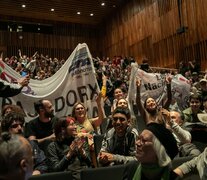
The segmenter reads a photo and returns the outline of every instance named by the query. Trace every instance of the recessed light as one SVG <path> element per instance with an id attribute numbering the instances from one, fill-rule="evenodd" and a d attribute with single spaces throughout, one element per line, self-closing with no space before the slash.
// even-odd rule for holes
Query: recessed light
<path id="1" fill-rule="evenodd" d="M 82 14 L 80 13 L 82 12 L 77 12 L 78 15 Z"/>
<path id="2" fill-rule="evenodd" d="M 40 31 L 40 28 L 38 26 L 38 31 Z"/>
<path id="3" fill-rule="evenodd" d="M 22 8 L 25 8 L 27 6 L 24 4 L 23 3 Z"/>
<path id="4" fill-rule="evenodd" d="M 52 7 L 51 9 L 52 13 L 54 10 Z"/>
<path id="5" fill-rule="evenodd" d="M 105 5 L 104 1 L 102 4 L 101 2 L 101 6 L 105 6 Z"/>
<path id="6" fill-rule="evenodd" d="M 90 16 L 94 16 L 93 12 L 92 14 L 91 12 Z"/>

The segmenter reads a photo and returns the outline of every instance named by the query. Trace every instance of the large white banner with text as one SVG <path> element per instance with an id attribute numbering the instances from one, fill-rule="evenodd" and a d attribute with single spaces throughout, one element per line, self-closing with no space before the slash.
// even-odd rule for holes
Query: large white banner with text
<path id="1" fill-rule="evenodd" d="M 153 97 L 157 102 L 159 106 L 162 106 L 162 103 L 166 97 L 167 91 L 165 79 L 166 74 L 154 73 L 148 73 L 138 68 L 138 64 L 134 63 L 133 62 L 132 67 L 130 81 L 128 95 L 129 102 L 135 101 L 136 97 L 136 78 L 140 78 L 142 83 L 141 88 L 141 93 L 142 101 L 144 102 L 147 97 Z M 180 74 L 176 74 L 178 75 L 172 76 L 171 88 L 173 101 L 176 101 L 181 110 L 185 109 L 188 105 L 187 104 L 189 98 L 190 90 L 190 85 L 188 80 Z"/>
<path id="2" fill-rule="evenodd" d="M 21 106 L 24 110 L 27 116 L 26 121 L 33 119 L 38 114 L 35 114 L 34 106 L 34 102 L 40 99 L 47 99 L 51 100 L 54 106 L 55 111 L 55 115 L 58 117 L 67 115 L 71 114 L 72 106 L 78 101 L 84 102 L 84 103 L 88 110 L 88 117 L 93 117 L 97 115 L 97 107 L 95 99 L 99 91 L 100 91 L 97 82 L 95 75 L 95 71 L 91 55 L 87 45 L 84 43 L 78 45 L 75 49 L 62 67 L 51 77 L 44 80 L 33 80 L 31 79 L 28 87 L 24 87 L 20 94 L 11 98 L 0 98 L 0 102 L 1 108 L 6 103 L 13 104 L 17 104 Z M 5 64 L 1 64 L 2 75 L 7 81 L 12 82 L 21 77 L 18 73 L 11 68 Z"/>

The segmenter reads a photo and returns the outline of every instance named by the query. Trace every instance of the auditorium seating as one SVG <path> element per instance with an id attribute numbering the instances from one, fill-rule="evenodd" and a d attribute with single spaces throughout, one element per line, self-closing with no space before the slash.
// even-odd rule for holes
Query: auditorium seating
<path id="1" fill-rule="evenodd" d="M 29 180 L 73 180 L 72 174 L 69 172 L 56 172 L 54 173 L 47 173 L 39 175 L 35 175 L 29 178 Z"/>
<path id="2" fill-rule="evenodd" d="M 103 142 L 104 135 L 94 135 L 94 149 L 97 163 L 96 163 L 98 167 L 99 165 L 97 159 L 97 157 L 100 151 L 102 144 L 102 140 Z"/>

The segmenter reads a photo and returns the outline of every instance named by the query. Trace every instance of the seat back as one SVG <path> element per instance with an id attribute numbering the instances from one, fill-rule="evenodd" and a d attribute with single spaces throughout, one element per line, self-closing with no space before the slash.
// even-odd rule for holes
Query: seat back
<path id="1" fill-rule="evenodd" d="M 115 165 L 117 166 L 103 167 L 95 168 L 85 169 L 81 171 L 81 180 L 127 180 L 126 175 L 124 175 L 125 171 L 125 166 L 123 165 Z"/>
<path id="2" fill-rule="evenodd" d="M 72 174 L 69 172 L 55 172 L 53 173 L 47 173 L 39 175 L 35 175 L 30 177 L 29 180 L 73 180 Z"/>

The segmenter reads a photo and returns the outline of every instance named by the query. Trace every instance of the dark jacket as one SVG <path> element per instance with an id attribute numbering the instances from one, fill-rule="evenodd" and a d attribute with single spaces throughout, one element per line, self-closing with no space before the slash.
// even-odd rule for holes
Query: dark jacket
<path id="1" fill-rule="evenodd" d="M 29 141 L 32 147 L 34 159 L 34 170 L 38 170 L 42 173 L 40 174 L 44 173 L 48 171 L 48 168 L 46 162 L 46 157 L 44 153 L 38 146 L 38 142 L 33 140 L 34 141 Z"/>
<path id="2" fill-rule="evenodd" d="M 79 153 L 80 152 L 75 153 L 69 160 L 66 158 L 67 152 L 68 154 L 70 144 L 71 144 L 74 139 L 75 138 L 71 138 L 66 141 L 62 142 L 60 142 L 54 141 L 49 144 L 47 153 L 48 157 L 48 164 L 50 171 L 54 172 L 63 171 L 68 171 L 72 172 L 73 176 L 75 174 L 76 177 L 74 178 L 76 179 L 78 173 L 83 169 L 91 166 L 91 162 L 89 148 L 88 144 L 85 143 L 83 146 L 86 153 L 86 158 L 82 157 Z"/>
<path id="3" fill-rule="evenodd" d="M 9 83 L 1 79 L 0 80 L 0 97 L 10 97 L 15 96 L 19 94 L 21 92 L 22 88 L 20 85 L 16 84 Z"/>
<path id="4" fill-rule="evenodd" d="M 134 128 L 128 127 L 125 135 L 122 139 L 124 146 L 123 148 L 119 148 L 118 146 L 119 146 L 117 142 L 119 141 L 119 140 L 118 136 L 117 136 L 114 128 L 110 129 L 104 136 L 103 143 L 102 141 L 102 146 L 100 152 L 107 152 L 113 154 L 115 161 L 114 163 L 117 164 L 124 164 L 130 161 L 136 161 L 135 153 L 136 154 L 135 142 L 138 135 L 138 133 L 136 129 Z"/>

